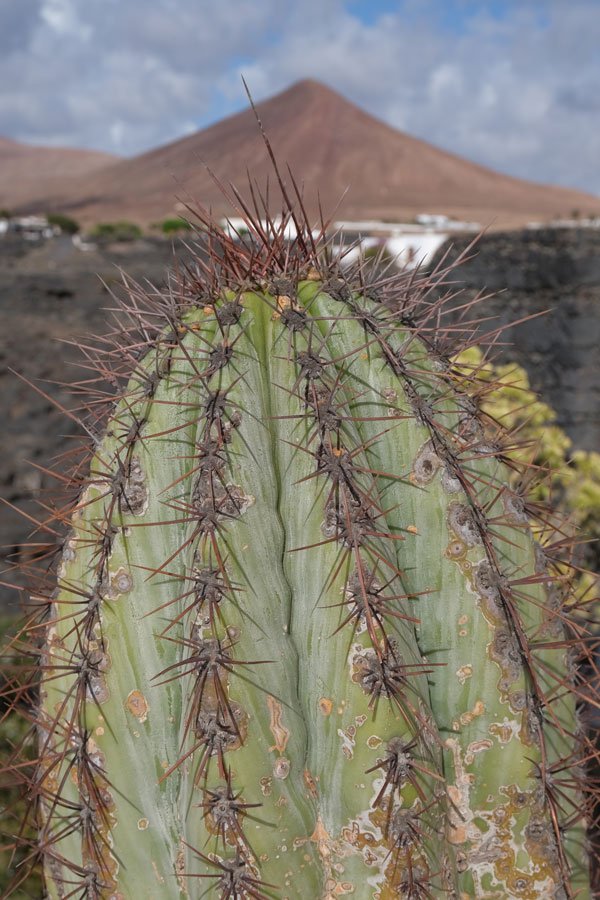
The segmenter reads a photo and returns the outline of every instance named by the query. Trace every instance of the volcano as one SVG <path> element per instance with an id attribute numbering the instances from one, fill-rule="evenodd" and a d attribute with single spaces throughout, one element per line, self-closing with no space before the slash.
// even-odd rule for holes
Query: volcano
<path id="1" fill-rule="evenodd" d="M 579 191 L 534 183 L 504 175 L 447 152 L 386 125 L 321 83 L 306 79 L 256 106 L 285 181 L 291 183 L 288 166 L 302 190 L 308 212 L 317 215 L 319 200 L 326 214 L 348 219 L 375 218 L 390 221 L 409 221 L 418 213 L 442 214 L 492 227 L 515 227 L 533 219 L 546 221 L 578 210 L 581 215 L 600 215 L 600 198 Z M 28 210 L 53 209 L 69 213 L 84 223 L 130 219 L 146 225 L 176 214 L 186 214 L 185 207 L 199 204 L 217 214 L 235 214 L 223 196 L 220 185 L 234 184 L 245 198 L 249 198 L 248 172 L 263 194 L 269 182 L 270 209 L 276 213 L 281 203 L 272 164 L 254 112 L 250 107 L 207 128 L 133 158 L 116 160 L 71 179 L 54 180 L 43 194 L 29 197 Z"/>

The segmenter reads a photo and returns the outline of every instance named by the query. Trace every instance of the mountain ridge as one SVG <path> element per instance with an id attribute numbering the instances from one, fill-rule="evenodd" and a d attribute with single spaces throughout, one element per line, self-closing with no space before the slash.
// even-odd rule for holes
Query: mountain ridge
<path id="1" fill-rule="evenodd" d="M 420 212 L 439 213 L 479 221 L 482 225 L 513 226 L 537 218 L 544 220 L 578 209 L 582 215 L 600 213 L 600 198 L 567 188 L 538 184 L 496 172 L 393 128 L 320 83 L 307 78 L 255 106 L 283 172 L 290 168 L 298 182 L 307 185 L 305 196 L 310 215 L 316 215 L 319 196 L 326 213 L 332 213 L 343 196 L 336 216 L 347 218 L 378 218 L 396 222 L 409 219 Z M 146 224 L 184 211 L 186 204 L 213 208 L 216 214 L 234 213 L 224 199 L 219 184 L 233 183 L 248 198 L 247 171 L 263 189 L 269 178 L 272 198 L 271 211 L 276 212 L 280 205 L 273 169 L 253 111 L 249 107 L 199 131 L 127 159 L 117 159 L 82 175 L 53 181 L 41 196 L 30 198 L 29 205 L 69 212 L 84 223 L 127 218 Z"/>
<path id="2" fill-rule="evenodd" d="M 93 172 L 114 162 L 115 156 L 101 151 L 64 147 L 52 147 L 31 145 L 0 135 L 0 208 L 11 210 L 35 201 L 38 196 L 53 190 L 59 193 L 63 188 L 64 181 L 69 182 L 74 177 L 87 177 Z"/>

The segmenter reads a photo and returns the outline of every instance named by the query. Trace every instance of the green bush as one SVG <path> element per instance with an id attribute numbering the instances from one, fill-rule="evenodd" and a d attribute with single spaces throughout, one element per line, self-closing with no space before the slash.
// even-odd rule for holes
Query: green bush
<path id="1" fill-rule="evenodd" d="M 49 224 L 60 228 L 61 232 L 72 235 L 78 233 L 80 229 L 79 223 L 74 219 L 66 215 L 58 213 L 49 213 L 46 218 Z"/>
<path id="2" fill-rule="evenodd" d="M 159 223 L 159 227 L 165 235 L 181 232 L 179 231 L 187 231 L 191 230 L 191 224 L 183 218 L 168 218 Z"/>
<path id="3" fill-rule="evenodd" d="M 96 240 L 101 240 L 123 242 L 135 240 L 141 237 L 143 233 L 141 228 L 138 224 L 126 220 L 96 224 L 90 233 L 90 237 Z"/>
<path id="4" fill-rule="evenodd" d="M 567 518 L 567 529 L 582 539 L 576 554 L 576 562 L 586 570 L 578 575 L 575 593 L 576 599 L 593 598 L 597 592 L 597 580 L 600 573 L 600 453 L 577 450 L 572 452 L 572 441 L 557 424 L 555 411 L 540 399 L 531 388 L 526 370 L 515 364 L 494 365 L 483 362 L 483 356 L 477 348 L 469 348 L 454 361 L 470 377 L 476 371 L 483 392 L 482 409 L 516 437 L 510 452 L 513 459 L 523 464 L 531 463 L 547 475 L 534 488 L 531 499 L 550 505 Z"/>

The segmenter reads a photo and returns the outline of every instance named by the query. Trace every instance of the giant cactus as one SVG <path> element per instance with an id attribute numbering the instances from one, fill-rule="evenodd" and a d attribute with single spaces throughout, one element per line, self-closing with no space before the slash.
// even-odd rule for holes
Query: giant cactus
<path id="1" fill-rule="evenodd" d="M 577 663 L 588 654 L 585 628 L 567 617 L 563 586 L 550 572 L 561 537 L 549 548 L 535 541 L 530 524 L 541 514 L 509 486 L 508 441 L 478 409 L 476 372 L 469 393 L 448 362 L 441 269 L 433 279 L 418 275 L 375 276 L 341 270 L 324 238 L 315 239 L 291 209 L 300 235 L 286 242 L 285 227 L 250 219 L 248 241 L 234 241 L 209 220 L 196 263 L 180 272 L 162 297 L 131 287 L 126 322 L 101 352 L 87 351 L 99 374 L 84 427 L 93 439 L 89 462 L 74 468 L 80 492 L 71 510 L 53 593 L 40 597 L 44 613 L 30 619 L 21 639 L 39 645 L 38 708 L 30 716 L 38 747 L 32 773 L 15 758 L 36 811 L 38 835 L 30 850 L 42 857 L 48 898 L 53 898 L 338 898 L 589 898 L 587 827 L 594 791 L 584 774 L 594 750 L 579 724 L 576 707 L 583 694 Z M 99 439 L 101 379 L 118 387 Z"/>

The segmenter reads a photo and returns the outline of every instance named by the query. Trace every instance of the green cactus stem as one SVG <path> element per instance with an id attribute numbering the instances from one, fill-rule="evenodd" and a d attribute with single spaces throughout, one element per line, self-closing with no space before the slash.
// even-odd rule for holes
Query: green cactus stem
<path id="1" fill-rule="evenodd" d="M 39 706 L 28 714 L 40 748 L 32 770 L 13 762 L 28 787 L 39 830 L 31 851 L 42 857 L 48 898 L 179 900 L 183 898 L 462 898 L 590 898 L 587 826 L 596 792 L 584 769 L 595 752 L 578 721 L 578 704 L 588 698 L 577 669 L 590 654 L 585 631 L 564 614 L 567 584 L 553 575 L 554 551 L 534 541 L 530 524 L 541 512 L 511 486 L 510 438 L 477 409 L 477 372 L 470 393 L 450 362 L 442 288 L 448 272 L 387 275 L 341 269 L 324 237 L 314 240 L 291 208 L 280 227 L 249 219 L 247 243 L 233 241 L 206 217 L 196 265 L 175 277 L 166 296 L 145 296 L 131 285 L 128 320 L 110 348 L 93 356 L 98 373 L 121 385 L 99 432 L 98 397 L 91 397 L 86 429 L 95 437 L 86 468 L 76 465 L 79 493 L 70 511 L 55 516 L 69 525 L 51 592 L 39 594 L 43 612 L 30 619 L 20 638 L 38 657 Z M 300 228 L 296 241 L 283 239 L 289 219 Z"/>

